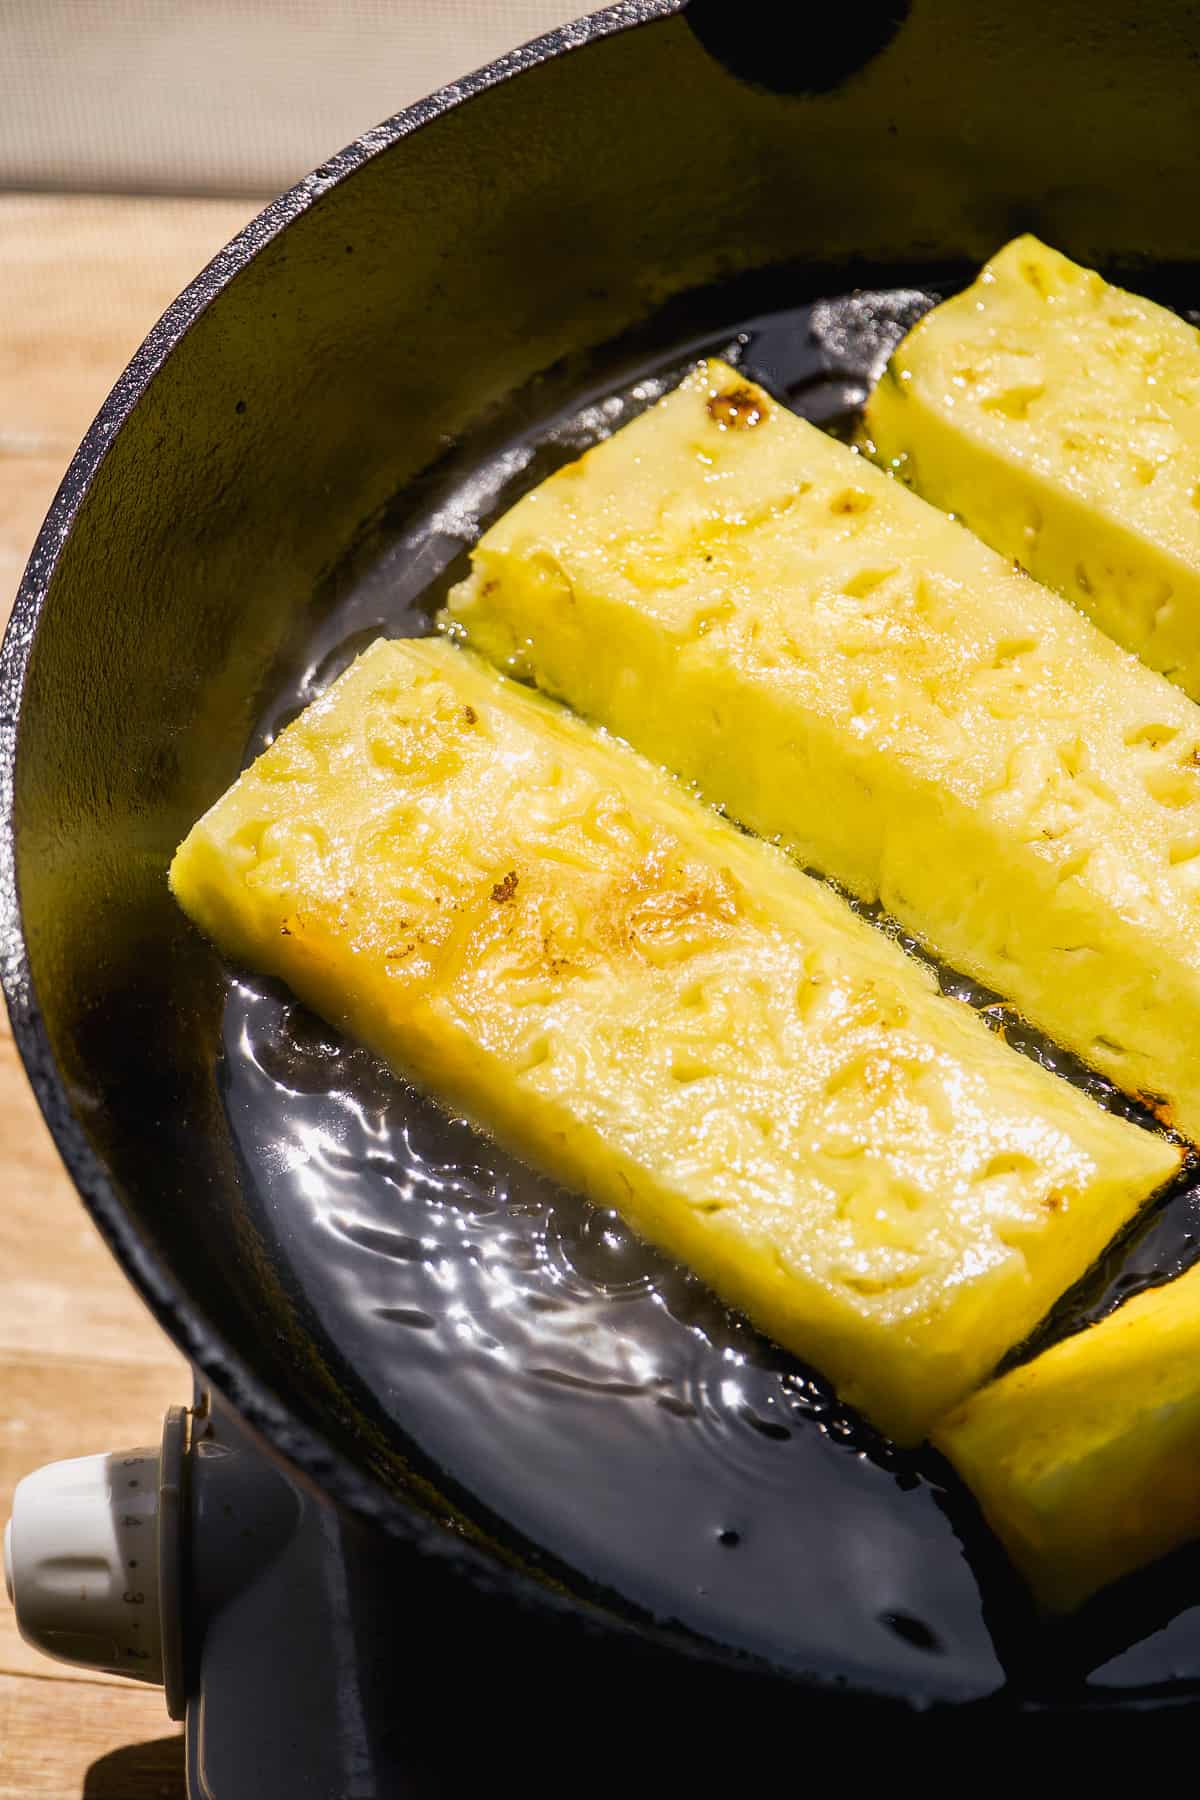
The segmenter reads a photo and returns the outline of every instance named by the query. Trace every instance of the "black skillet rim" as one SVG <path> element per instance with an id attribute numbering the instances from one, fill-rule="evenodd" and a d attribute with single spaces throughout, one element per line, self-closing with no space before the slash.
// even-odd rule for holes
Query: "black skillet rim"
<path id="1" fill-rule="evenodd" d="M 15 866 L 14 783 L 24 685 L 39 618 L 74 519 L 117 433 L 167 359 L 201 315 L 262 249 L 334 186 L 426 124 L 490 88 L 591 42 L 683 12 L 688 0 L 622 0 L 541 36 L 411 105 L 361 135 L 261 211 L 209 262 L 164 312 L 118 378 L 68 466 L 22 575 L 0 650 L 0 977 L 14 1038 L 32 1089 L 68 1173 L 108 1247 L 143 1300 L 201 1378 L 228 1402 L 268 1453 L 363 1523 L 446 1564 L 480 1590 L 496 1593 L 532 1612 L 554 1615 L 598 1637 L 617 1638 L 684 1658 L 850 1699 L 843 1678 L 798 1672 L 759 1661 L 716 1641 L 691 1639 L 666 1625 L 630 1618 L 553 1589 L 477 1547 L 368 1477 L 317 1430 L 297 1421 L 268 1384 L 230 1347 L 160 1257 L 147 1248 L 80 1127 L 52 1051 L 28 964 Z M 1033 1711 L 1099 1713 L 1177 1706 L 1191 1696 L 1081 1696 L 1066 1702 L 1024 1701 L 1006 1690 L 979 1702 L 956 1703 L 955 1712 Z M 856 1696 L 925 1712 L 930 1702 L 918 1693 L 862 1687 Z"/>

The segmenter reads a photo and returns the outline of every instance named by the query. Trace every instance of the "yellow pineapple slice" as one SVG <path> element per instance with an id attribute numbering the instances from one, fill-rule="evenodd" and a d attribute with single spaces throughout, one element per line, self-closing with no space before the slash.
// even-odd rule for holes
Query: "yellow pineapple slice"
<path id="1" fill-rule="evenodd" d="M 1128 1090 L 1168 1106 L 1181 1131 L 1200 1137 L 1200 710 L 1177 689 L 1124 654 L 1064 600 L 1017 572 L 959 525 L 718 362 L 711 362 L 650 411 L 530 492 L 486 533 L 448 609 L 452 625 L 475 646 L 667 764 L 744 824 L 888 911 L 958 967 L 1008 997 L 1026 1017 Z"/>
<path id="2" fill-rule="evenodd" d="M 976 1394 L 938 1427 L 934 1439 L 975 1494 L 985 1517 L 1047 1611 L 1071 1611 L 1097 1589 L 1200 1535 L 1200 1265 L 1181 1277 L 1131 1300 L 1097 1325 L 1057 1345 Z"/>
<path id="3" fill-rule="evenodd" d="M 983 540 L 1071 600 L 1114 639 L 1200 699 L 1200 333 L 1173 313 L 1104 281 L 1028 235 L 1002 248 L 969 289 L 935 308 L 902 340 L 869 403 L 866 429 L 878 455 L 929 500 L 961 517 Z"/>
<path id="4" fill-rule="evenodd" d="M 188 913 L 226 952 L 273 976 L 533 1163 L 623 1215 L 783 1343 L 827 1372 L 884 1430 L 909 1441 L 988 1373 L 1178 1163 L 1169 1142 L 1120 1120 L 1002 1044 L 967 1007 L 938 995 L 930 973 L 770 847 L 745 837 L 636 755 L 444 642 L 379 643 L 280 737 L 190 833 L 172 865 L 172 889 Z"/>

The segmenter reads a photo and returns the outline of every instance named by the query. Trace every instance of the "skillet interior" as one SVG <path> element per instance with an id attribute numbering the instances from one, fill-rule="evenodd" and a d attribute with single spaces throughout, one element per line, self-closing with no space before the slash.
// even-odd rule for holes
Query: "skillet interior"
<path id="1" fill-rule="evenodd" d="M 21 720 L 13 773 L 13 840 L 24 931 L 6 940 L 7 983 L 21 1045 L 77 1179 L 136 1277 L 178 1337 L 276 1445 L 357 1509 L 400 1531 L 448 1500 L 489 1536 L 506 1509 L 444 1479 L 435 1446 L 411 1456 L 388 1422 L 416 1423 L 385 1369 L 347 1371 L 352 1341 L 330 1327 L 377 1306 L 426 1311 L 393 1292 L 400 1258 L 383 1256 L 390 1299 L 340 1277 L 336 1259 L 291 1213 L 264 1089 L 250 1102 L 255 1060 L 237 1048 L 273 1038 L 277 997 L 244 988 L 227 1010 L 222 971 L 169 905 L 162 873 L 181 832 L 233 775 L 260 716 L 352 594 L 368 593 L 376 558 L 430 502 L 420 477 L 462 443 L 469 465 L 631 355 L 669 363 L 689 337 L 859 282 L 935 281 L 1027 224 L 1083 258 L 1157 265 L 1168 294 L 1193 295 L 1194 210 L 1155 177 L 1164 166 L 1187 171 L 1188 88 L 1179 54 L 1185 8 L 1142 19 L 1128 8 L 961 7 L 929 0 L 859 78 L 817 100 L 765 95 L 732 80 L 673 18 L 595 41 L 421 123 L 409 117 L 322 172 L 269 223 L 196 287 L 192 302 L 213 300 L 155 372 L 195 305 L 186 303 L 119 390 L 78 458 L 27 576 L 5 656 L 5 691 Z M 753 1540 L 722 1513 L 703 1520 L 705 1558 L 754 1629 L 724 1624 L 715 1635 L 790 1670 L 939 1698 L 986 1692 L 1002 1678 L 947 1523 L 925 1489 L 889 1516 L 912 1516 L 872 1606 L 873 1638 L 844 1642 L 829 1628 L 844 1599 L 821 1589 L 793 1597 L 791 1634 L 765 1631 L 757 1602 L 797 1544 Z M 850 1489 L 895 1477 L 851 1455 L 813 1515 L 845 1519 L 850 1560 L 878 1554 L 878 1533 L 855 1528 Z M 604 1536 L 617 1552 L 584 1573 L 672 1617 L 686 1609 L 633 1581 L 616 1537 L 627 1489 L 615 1493 Z M 565 1280 L 595 1253 L 603 1283 L 627 1283 L 627 1252 L 605 1250 L 585 1216 L 563 1208 L 580 1243 L 562 1251 Z M 1200 1649 L 1172 1638 L 1165 1661 L 1116 1672 L 1115 1682 L 1157 1688 L 1200 1671 Z M 642 1544 L 673 1533 L 673 1498 L 656 1489 L 624 1522 Z M 953 1594 L 931 1646 L 922 1573 L 929 1543 Z M 713 1448 L 713 1458 L 816 1441 L 788 1422 L 788 1440 L 754 1428 Z M 605 1397 L 552 1381 L 560 1438 Z M 406 1370 L 420 1367 L 418 1323 L 378 1317 Z M 426 1158 L 441 1166 L 495 1160 L 459 1137 Z M 299 1063 L 324 1060 L 310 1040 L 283 1086 L 312 1085 Z M 744 1396 L 767 1426 L 777 1393 Z M 410 1108 L 392 1089 L 384 1100 L 393 1124 Z"/>

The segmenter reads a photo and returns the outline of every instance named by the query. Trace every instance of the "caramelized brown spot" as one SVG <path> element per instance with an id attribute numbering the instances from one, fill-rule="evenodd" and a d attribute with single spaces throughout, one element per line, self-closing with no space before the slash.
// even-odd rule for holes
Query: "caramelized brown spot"
<path id="1" fill-rule="evenodd" d="M 767 416 L 766 408 L 760 395 L 748 386 L 742 385 L 726 391 L 710 396 L 707 402 L 708 414 L 718 426 L 724 429 L 746 429 L 754 427 Z"/>
<path id="2" fill-rule="evenodd" d="M 1166 1096 L 1147 1090 L 1142 1090 L 1135 1095 L 1138 1100 L 1161 1124 L 1170 1129 L 1174 1129 L 1174 1120 L 1171 1106 Z"/>
<path id="3" fill-rule="evenodd" d="M 1057 1190 L 1051 1190 L 1041 1201 L 1042 1208 L 1052 1214 L 1060 1212 L 1064 1209 L 1066 1202 L 1065 1196 Z"/>
<path id="4" fill-rule="evenodd" d="M 477 714 L 475 710 L 471 705 L 467 704 L 463 710 L 463 716 L 465 721 L 468 726 L 473 726 L 477 721 Z"/>
<path id="5" fill-rule="evenodd" d="M 500 904 L 508 903 L 514 898 L 519 879 L 518 873 L 514 870 L 510 870 L 503 879 L 492 887 L 491 894 L 492 900 Z"/>
<path id="6" fill-rule="evenodd" d="M 728 871 L 683 866 L 667 867 L 660 856 L 652 855 L 616 887 L 608 922 L 617 943 L 625 950 L 655 962 L 674 961 L 723 937 L 740 916 L 737 882 Z"/>

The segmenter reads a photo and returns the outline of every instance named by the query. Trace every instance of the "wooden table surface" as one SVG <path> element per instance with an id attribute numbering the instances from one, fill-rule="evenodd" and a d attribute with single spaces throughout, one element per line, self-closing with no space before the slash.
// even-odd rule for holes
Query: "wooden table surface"
<path id="1" fill-rule="evenodd" d="M 0 626 L 5 621 L 27 553 L 71 454 L 120 369 L 169 300 L 256 209 L 249 202 L 0 195 Z M 5 1020 L 0 1019 L 0 1524 L 6 1519 L 16 1479 L 42 1462 L 156 1439 L 164 1408 L 191 1398 L 188 1368 L 125 1282 L 75 1195 L 27 1087 Z M 181 1737 L 165 1713 L 161 1691 L 52 1663 L 23 1645 L 0 1590 L 0 1800 L 180 1800 L 184 1790 Z"/>

